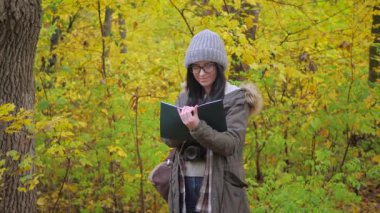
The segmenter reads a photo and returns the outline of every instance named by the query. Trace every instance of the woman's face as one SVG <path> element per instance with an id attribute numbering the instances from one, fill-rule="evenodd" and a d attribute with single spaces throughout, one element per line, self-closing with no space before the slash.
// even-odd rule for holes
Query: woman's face
<path id="1" fill-rule="evenodd" d="M 216 78 L 217 74 L 216 68 L 216 64 L 214 62 L 206 61 L 200 61 L 193 64 L 192 65 L 192 72 L 195 78 L 200 85 L 205 89 L 206 93 L 209 93 Z"/>

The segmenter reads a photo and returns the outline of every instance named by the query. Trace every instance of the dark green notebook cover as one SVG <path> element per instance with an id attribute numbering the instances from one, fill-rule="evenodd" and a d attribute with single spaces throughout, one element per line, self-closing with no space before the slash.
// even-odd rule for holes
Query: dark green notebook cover
<path id="1" fill-rule="evenodd" d="M 188 129 L 182 122 L 178 113 L 179 107 L 163 102 L 161 102 L 160 121 L 160 134 L 162 138 L 165 138 L 179 140 L 185 140 L 192 139 Z M 222 100 L 218 100 L 203 104 L 198 106 L 198 115 L 201 121 L 203 120 L 210 126 L 214 129 L 220 132 L 223 132 L 227 130 L 227 128 L 224 109 Z"/>

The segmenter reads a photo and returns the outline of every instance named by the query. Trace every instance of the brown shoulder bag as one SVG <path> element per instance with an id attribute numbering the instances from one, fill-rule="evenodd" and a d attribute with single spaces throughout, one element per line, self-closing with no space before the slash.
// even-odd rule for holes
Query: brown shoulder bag
<path id="1" fill-rule="evenodd" d="M 149 175 L 149 179 L 152 183 L 161 196 L 168 202 L 169 187 L 172 168 L 176 149 L 172 149 L 169 154 L 165 161 L 160 163 L 151 171 Z"/>

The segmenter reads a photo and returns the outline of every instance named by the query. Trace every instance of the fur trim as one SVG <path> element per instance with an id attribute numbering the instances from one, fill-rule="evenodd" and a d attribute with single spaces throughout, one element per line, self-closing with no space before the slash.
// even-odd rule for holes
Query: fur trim
<path id="1" fill-rule="evenodd" d="M 181 92 L 186 91 L 186 88 L 187 84 L 185 80 L 184 82 L 180 83 L 180 86 L 182 90 L 181 91 Z"/>
<path id="2" fill-rule="evenodd" d="M 225 95 L 232 92 L 236 90 L 239 90 L 240 88 L 236 86 L 231 84 L 227 81 L 225 87 Z"/>
<path id="3" fill-rule="evenodd" d="M 256 86 L 252 83 L 242 83 L 240 86 L 241 89 L 245 91 L 245 98 L 247 102 L 250 107 L 250 114 L 252 115 L 256 115 L 260 112 L 263 107 L 263 98 L 260 92 Z"/>

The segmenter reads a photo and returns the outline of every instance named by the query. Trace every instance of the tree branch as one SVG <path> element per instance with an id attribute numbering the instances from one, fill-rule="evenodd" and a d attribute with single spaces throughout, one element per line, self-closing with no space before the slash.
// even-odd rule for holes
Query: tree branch
<path id="1" fill-rule="evenodd" d="M 301 5 L 297 5 L 289 3 L 288 3 L 281 1 L 282 2 L 273 0 L 268 0 L 266 1 L 270 2 L 282 5 L 291 6 L 296 8 L 299 9 L 301 8 Z"/>
<path id="2" fill-rule="evenodd" d="M 226 8 L 226 12 L 229 14 L 230 14 L 228 6 L 226 0 L 223 0 L 225 8 Z"/>
<path id="3" fill-rule="evenodd" d="M 59 200 L 61 196 L 64 185 L 67 181 L 68 177 L 68 175 L 70 168 L 70 164 L 71 162 L 69 157 L 67 157 L 67 165 L 64 178 L 59 191 L 58 195 L 53 208 L 52 212 L 57 212 L 54 210 L 56 210 L 58 203 Z"/>
<path id="4" fill-rule="evenodd" d="M 105 46 L 105 40 L 103 36 L 104 34 L 104 30 L 103 23 L 101 19 L 101 12 L 100 1 L 98 0 L 97 2 L 97 6 L 98 18 L 101 32 L 102 38 L 102 58 L 101 56 L 102 64 L 102 76 L 105 81 L 106 79 L 106 75 L 105 58 L 105 51 L 106 53 Z"/>
<path id="5" fill-rule="evenodd" d="M 172 0 L 169 0 L 170 2 L 177 11 L 178 11 L 185 22 L 189 31 L 190 31 L 191 35 L 194 36 L 194 33 L 189 24 L 185 16 L 184 17 L 184 13 L 185 9 L 182 10 L 182 11 L 174 4 Z"/>

